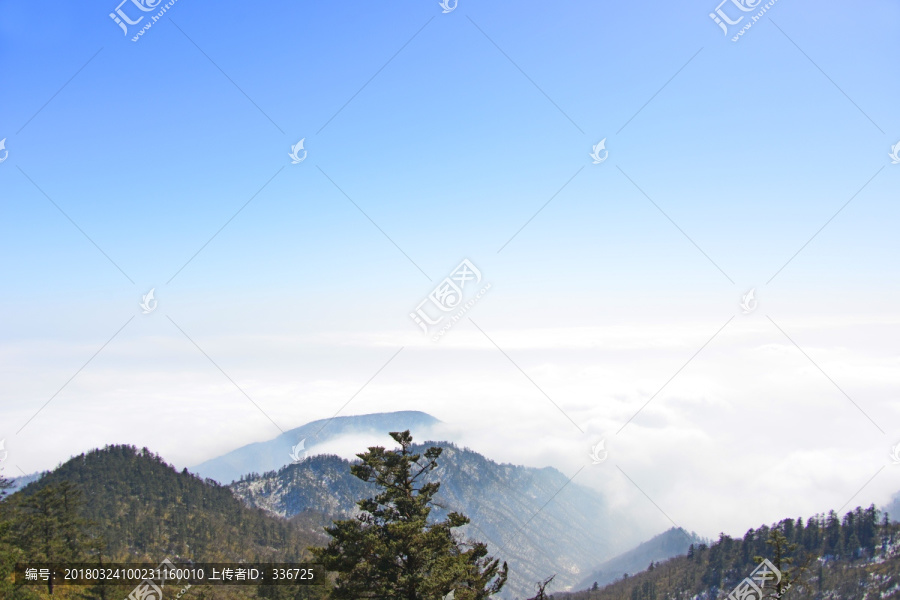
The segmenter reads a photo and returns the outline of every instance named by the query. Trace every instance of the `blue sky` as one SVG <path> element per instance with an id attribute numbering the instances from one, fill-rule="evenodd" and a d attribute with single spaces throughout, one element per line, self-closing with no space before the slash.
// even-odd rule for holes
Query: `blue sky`
<path id="1" fill-rule="evenodd" d="M 469 316 L 503 348 L 519 348 L 515 359 L 594 437 L 617 428 L 676 371 L 692 407 L 660 413 L 661 431 L 644 431 L 663 446 L 694 434 L 707 440 L 683 459 L 688 464 L 743 439 L 727 385 L 747 378 L 787 422 L 803 421 L 829 398 L 806 438 L 771 450 L 778 457 L 808 448 L 826 466 L 846 457 L 845 479 L 826 484 L 812 476 L 801 507 L 776 502 L 753 518 L 830 508 L 865 482 L 897 439 L 897 193 L 900 170 L 887 156 L 900 137 L 900 67 L 896 60 L 900 7 L 886 0 L 866 4 L 778 2 L 735 44 L 708 17 L 715 3 L 482 3 L 463 0 L 447 15 L 436 2 L 208 4 L 179 0 L 135 43 L 108 18 L 116 3 L 92 2 L 40 12 L 24 1 L 0 3 L 0 134 L 10 155 L 0 166 L 0 266 L 3 272 L 0 437 L 29 471 L 50 467 L 71 454 L 112 441 L 147 444 L 183 466 L 278 432 L 180 332 L 178 325 L 284 429 L 333 414 L 401 346 L 404 353 L 346 410 L 360 412 L 407 408 L 428 410 L 472 433 L 493 409 L 520 414 L 501 444 L 488 431 L 470 435 L 472 445 L 507 460 L 566 467 L 569 435 L 564 418 L 543 445 L 530 442 L 557 412 L 474 326 L 464 322 L 441 347 L 422 341 L 407 314 L 464 257 L 476 263 L 493 288 Z M 724 348 L 709 347 L 707 366 L 677 371 L 736 311 L 735 338 Z M 676 486 L 639 455 L 648 443 L 636 432 L 629 452 L 659 493 L 681 503 Z M 885 433 L 875 432 L 826 377 L 839 381 Z M 737 303 L 749 288 L 756 288 L 761 313 L 740 316 Z M 900 485 L 884 471 L 867 499 L 878 500 Z M 143 316 L 137 303 L 153 287 L 161 310 Z M 588 152 L 604 137 L 610 158 L 594 166 Z M 293 166 L 287 152 L 303 137 L 308 158 Z M 813 365 L 772 324 L 784 327 L 819 367 Z M 62 385 L 62 390 L 20 434 L 15 433 Z M 127 322 L 126 328 L 79 373 L 78 369 Z M 455 409 L 462 396 L 478 409 L 461 416 Z M 741 354 L 750 348 L 762 353 L 759 364 Z"/>

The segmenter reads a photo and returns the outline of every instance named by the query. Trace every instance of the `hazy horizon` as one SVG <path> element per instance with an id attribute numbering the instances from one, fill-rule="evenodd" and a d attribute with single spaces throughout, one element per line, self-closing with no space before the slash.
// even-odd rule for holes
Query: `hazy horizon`
<path id="1" fill-rule="evenodd" d="M 717 2 L 487 6 L 465 0 L 444 13 L 438 2 L 369 5 L 268 3 L 263 10 L 229 1 L 212 7 L 179 0 L 132 42 L 152 13 L 121 5 L 140 25 L 119 26 L 114 3 L 56 7 L 39 17 L 21 0 L 0 7 L 0 437 L 8 454 L 0 465 L 6 477 L 53 468 L 68 457 L 107 444 L 144 445 L 181 469 L 324 417 L 420 409 L 465 445 L 495 461 L 556 469 L 663 524 L 713 537 L 720 531 L 739 536 L 750 526 L 841 508 L 885 503 L 900 490 L 900 5 L 877 0 L 862 10 L 836 1 L 811 6 L 776 1 L 735 43 L 710 17 Z M 468 309 L 438 342 L 410 314 L 444 315 L 428 295 L 464 263 L 461 294 Z M 609 459 L 592 465 L 590 451 L 604 439 Z"/>

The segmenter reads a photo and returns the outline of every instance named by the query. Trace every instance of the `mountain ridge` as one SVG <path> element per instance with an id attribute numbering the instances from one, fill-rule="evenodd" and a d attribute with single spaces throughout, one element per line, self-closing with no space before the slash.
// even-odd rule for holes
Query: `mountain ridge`
<path id="1" fill-rule="evenodd" d="M 496 462 L 468 448 L 461 448 L 450 442 L 414 443 L 413 452 L 420 453 L 430 446 L 441 446 L 442 453 L 430 480 L 440 481 L 441 486 L 435 500 L 434 518 L 441 518 L 451 511 L 461 512 L 471 519 L 471 524 L 462 529 L 463 533 L 488 544 L 491 553 L 509 562 L 511 575 L 508 585 L 510 593 L 525 597 L 530 594 L 534 582 L 557 572 L 557 582 L 566 587 L 574 586 L 600 560 L 613 557 L 647 537 L 627 514 L 614 512 L 600 492 L 571 482 L 569 477 L 553 467 L 536 468 Z M 336 456 L 318 455 L 270 472 L 245 476 L 230 486 L 236 495 L 249 505 L 289 519 L 320 523 L 325 513 L 342 518 L 354 517 L 356 500 L 374 495 L 375 488 L 350 474 L 351 461 Z"/>
<path id="2" fill-rule="evenodd" d="M 291 463 L 293 448 L 303 441 L 309 442 L 307 452 L 322 444 L 344 436 L 374 434 L 387 435 L 389 431 L 400 431 L 408 429 L 415 431 L 429 430 L 442 422 L 423 411 L 397 411 L 393 412 L 335 417 L 313 421 L 287 431 L 270 440 L 244 445 L 219 456 L 207 460 L 189 468 L 192 473 L 226 484 L 236 481 L 243 475 L 272 471 Z"/>
<path id="3" fill-rule="evenodd" d="M 689 533 L 682 528 L 673 527 L 627 551 L 597 565 L 592 573 L 575 586 L 576 589 L 584 589 L 592 586 L 595 582 L 601 587 L 613 582 L 624 575 L 637 573 L 647 568 L 648 564 L 667 560 L 676 556 L 686 554 L 691 544 L 705 543 L 706 541 L 695 533 Z"/>
<path id="4" fill-rule="evenodd" d="M 900 589 L 900 523 L 883 518 L 885 514 L 872 505 L 848 510 L 842 517 L 833 510 L 806 518 L 788 518 L 772 524 L 749 529 L 742 537 L 732 537 L 723 533 L 714 542 L 691 545 L 686 553 L 649 566 L 597 589 L 583 589 L 576 592 L 554 591 L 553 598 L 560 600 L 715 600 L 730 597 L 862 600 L 895 597 Z M 745 583 L 764 566 L 770 576 L 756 579 L 753 584 L 762 588 L 761 594 Z"/>
<path id="5" fill-rule="evenodd" d="M 16 505 L 45 488 L 67 481 L 75 485 L 83 494 L 82 516 L 99 527 L 98 533 L 107 541 L 109 554 L 122 559 L 159 560 L 160 556 L 170 555 L 210 562 L 244 559 L 268 559 L 298 560 L 308 556 L 306 547 L 325 541 L 324 534 L 299 530 L 259 509 L 247 506 L 234 496 L 230 489 L 211 480 L 204 480 L 184 470 L 180 472 L 146 448 L 139 450 L 132 446 L 111 445 L 76 456 L 16 492 L 5 501 Z"/>

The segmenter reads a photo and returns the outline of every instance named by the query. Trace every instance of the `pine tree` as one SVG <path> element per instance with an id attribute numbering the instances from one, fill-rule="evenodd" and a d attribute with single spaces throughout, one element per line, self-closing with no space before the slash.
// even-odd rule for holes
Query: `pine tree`
<path id="1" fill-rule="evenodd" d="M 70 482 L 65 481 L 57 485 L 47 485 L 23 500 L 20 507 L 21 517 L 17 534 L 19 547 L 25 550 L 31 561 L 38 562 L 57 563 L 76 562 L 83 557 L 86 521 L 80 517 L 80 511 L 83 501 L 80 490 Z M 53 594 L 54 587 L 52 577 L 47 583 L 48 594 Z"/>
<path id="2" fill-rule="evenodd" d="M 773 597 L 780 598 L 787 587 L 791 584 L 794 579 L 794 575 L 793 570 L 787 570 L 794 559 L 788 556 L 797 549 L 797 544 L 790 543 L 787 538 L 778 527 L 773 527 L 770 531 L 766 544 L 772 547 L 772 564 L 781 572 L 781 578 L 776 584 L 774 595 L 769 593 L 769 597 Z M 762 562 L 764 557 L 758 556 L 753 559 L 758 562 Z"/>
<path id="3" fill-rule="evenodd" d="M 881 544 L 882 554 L 886 556 L 890 542 L 892 541 L 891 528 L 891 522 L 889 513 L 886 510 L 883 514 L 883 518 L 881 526 Z"/>
<path id="4" fill-rule="evenodd" d="M 81 490 L 69 481 L 64 481 L 56 487 L 59 508 L 58 517 L 58 533 L 62 539 L 64 551 L 63 555 L 64 560 L 73 561 L 82 557 L 88 546 L 87 530 L 90 524 L 87 520 L 81 517 L 81 508 L 84 502 Z"/>
<path id="5" fill-rule="evenodd" d="M 859 536 L 861 545 L 863 549 L 869 557 L 874 557 L 877 544 L 878 524 L 878 510 L 872 503 L 868 508 L 863 511 L 860 526 L 860 531 Z"/>
<path id="6" fill-rule="evenodd" d="M 0 474 L 0 502 L 4 499 L 8 493 L 8 489 L 9 489 L 14 485 L 12 481 L 7 479 Z"/>
<path id="7" fill-rule="evenodd" d="M 819 515 L 815 515 L 807 520 L 806 528 L 803 533 L 803 546 L 806 551 L 810 553 L 818 552 L 821 547 L 821 529 L 822 529 Z"/>
<path id="8" fill-rule="evenodd" d="M 841 552 L 841 523 L 835 511 L 831 510 L 828 514 L 825 522 L 824 543 L 824 554 L 838 557 Z"/>
<path id="9" fill-rule="evenodd" d="M 452 511 L 443 521 L 429 522 L 428 516 L 441 483 L 423 481 L 436 467 L 442 448 L 428 447 L 423 456 L 411 452 L 412 438 L 408 430 L 389 434 L 400 446 L 399 451 L 375 446 L 358 455 L 362 462 L 351 467 L 351 473 L 363 481 L 376 484 L 380 490 L 375 497 L 357 501 L 360 511 L 358 518 L 336 521 L 325 530 L 332 538 L 327 547 L 311 549 L 317 561 L 337 576 L 329 597 L 339 600 L 373 599 L 384 600 L 438 600 L 453 591 L 455 600 L 482 600 L 499 591 L 507 580 L 508 566 L 489 556 L 484 542 L 463 542 L 453 530 L 469 523 L 469 518 Z"/>
<path id="10" fill-rule="evenodd" d="M 16 563 L 25 560 L 25 553 L 14 545 L 13 530 L 14 520 L 9 500 L 6 496 L 6 491 L 12 486 L 12 482 L 0 476 L 0 598 L 12 600 L 27 600 L 36 599 L 37 595 L 31 590 L 20 585 L 16 586 L 12 581 L 12 575 Z"/>
<path id="11" fill-rule="evenodd" d="M 851 510 L 845 514 L 842 521 L 841 536 L 841 555 L 856 559 L 860 542 L 857 535 L 858 525 L 858 519 L 856 514 Z"/>

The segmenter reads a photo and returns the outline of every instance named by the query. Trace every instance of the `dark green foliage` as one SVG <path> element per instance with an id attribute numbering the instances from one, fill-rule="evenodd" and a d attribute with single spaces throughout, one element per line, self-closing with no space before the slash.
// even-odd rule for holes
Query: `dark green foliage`
<path id="1" fill-rule="evenodd" d="M 56 485 L 46 485 L 12 506 L 11 538 L 16 546 L 24 551 L 29 560 L 40 562 L 77 562 L 85 559 L 85 545 L 88 522 L 81 515 L 84 503 L 80 489 L 68 481 L 63 481 Z M 47 583 L 48 593 L 53 594 L 53 583 L 52 579 Z"/>
<path id="2" fill-rule="evenodd" d="M 80 491 L 85 501 L 80 517 L 97 524 L 96 533 L 106 541 L 106 554 L 114 559 L 158 562 L 167 556 L 210 562 L 240 560 L 304 560 L 310 558 L 305 548 L 316 541 L 314 537 L 302 534 L 285 521 L 273 518 L 258 509 L 249 509 L 234 497 L 230 489 L 211 480 L 203 480 L 184 471 L 180 473 L 155 454 L 129 446 L 109 446 L 76 457 L 14 495 L 9 501 L 21 506 L 33 503 L 45 488 L 66 484 Z"/>
<path id="3" fill-rule="evenodd" d="M 817 600 L 828 597 L 855 600 L 878 597 L 882 593 L 887 594 L 900 578 L 900 550 L 891 547 L 900 526 L 887 520 L 880 520 L 879 512 L 873 505 L 866 509 L 856 508 L 840 518 L 834 511 L 806 519 L 785 519 L 779 523 L 750 530 L 739 540 L 721 533 L 716 542 L 708 546 L 702 543 L 688 549 L 687 555 L 654 564 L 654 568 L 625 578 L 598 590 L 554 594 L 555 600 L 650 600 L 655 597 L 661 600 L 687 600 L 691 598 L 723 598 L 766 557 L 782 572 L 781 582 L 764 590 L 764 600 L 770 600 L 781 594 L 786 598 Z"/>
<path id="4" fill-rule="evenodd" d="M 779 598 L 786 589 L 790 587 L 793 581 L 797 579 L 796 569 L 790 569 L 790 565 L 794 562 L 794 556 L 800 544 L 790 542 L 786 532 L 793 532 L 793 528 L 784 526 L 792 521 L 786 520 L 782 522 L 782 527 L 773 527 L 769 532 L 766 542 L 770 549 L 766 557 L 771 557 L 770 561 L 778 570 L 781 574 L 781 579 L 775 583 L 775 588 L 770 593 Z M 801 570 L 807 570 L 811 557 L 807 556 Z M 765 557 L 756 555 L 753 560 L 757 563 L 761 563 Z"/>
<path id="5" fill-rule="evenodd" d="M 651 580 L 643 580 L 640 584 L 633 587 L 631 593 L 631 600 L 657 600 L 656 583 Z"/>
<path id="6" fill-rule="evenodd" d="M 312 557 L 306 548 L 320 538 L 300 532 L 294 524 L 243 505 L 228 488 L 174 469 L 148 451 L 126 446 L 112 446 L 76 457 L 0 503 L 0 600 L 32 600 L 38 597 L 28 588 L 15 588 L 7 581 L 15 562 L 27 560 L 77 560 L 98 564 L 113 562 L 146 562 L 157 564 L 165 557 L 203 562 L 307 562 Z M 194 586 L 188 600 L 262 597 L 278 600 L 310 600 L 323 598 L 323 587 L 282 586 L 263 589 L 244 587 L 231 590 L 209 586 Z M 131 590 L 127 587 L 98 584 L 66 597 L 94 600 L 122 600 Z"/>
<path id="7" fill-rule="evenodd" d="M 880 527 L 880 532 L 881 552 L 886 553 L 889 544 L 893 542 L 893 537 L 891 531 L 891 522 L 889 514 L 886 511 L 883 515 L 883 520 Z"/>
<path id="8" fill-rule="evenodd" d="M 6 497 L 9 488 L 13 487 L 13 482 L 0 475 L 0 502 Z"/>
<path id="9" fill-rule="evenodd" d="M 16 563 L 26 559 L 26 552 L 16 544 L 17 531 L 20 525 L 14 518 L 11 507 L 5 492 L 12 486 L 11 482 L 0 476 L 0 598 L 7 600 L 33 600 L 37 598 L 36 594 L 31 590 L 13 585 L 11 578 Z"/>
<path id="10" fill-rule="evenodd" d="M 453 511 L 440 521 L 429 520 L 434 498 L 440 487 L 437 481 L 424 482 L 428 474 L 435 469 L 442 449 L 435 447 L 428 448 L 423 455 L 411 452 L 412 438 L 409 431 L 391 433 L 392 438 L 402 447 L 398 451 L 372 446 L 366 452 L 358 455 L 362 462 L 351 466 L 351 473 L 361 480 L 378 486 L 376 496 L 356 502 L 361 512 L 357 518 L 337 521 L 325 529 L 332 538 L 327 547 L 312 550 L 316 559 L 337 576 L 330 597 L 335 599 L 438 600 L 453 591 L 457 600 L 481 600 L 502 589 L 507 577 L 507 565 L 487 555 L 487 546 L 481 542 L 463 542 L 453 530 L 468 524 L 469 518 Z"/>
<path id="11" fill-rule="evenodd" d="M 553 468 L 540 469 L 496 463 L 471 450 L 441 441 L 422 443 L 414 436 L 413 452 L 423 454 L 431 445 L 443 448 L 437 468 L 427 475 L 427 481 L 438 481 L 442 484 L 429 518 L 439 520 L 456 511 L 471 517 L 473 522 L 464 529 L 494 549 L 508 543 L 502 555 L 514 572 L 503 589 L 504 597 L 524 599 L 534 594 L 533 583 L 553 573 L 559 573 L 553 584 L 561 588 L 584 580 L 586 588 L 595 580 L 606 583 L 602 575 L 585 570 L 596 565 L 594 557 L 613 557 L 636 540 L 632 537 L 639 527 L 625 512 L 613 509 L 600 494 L 585 487 L 567 485 L 568 477 Z M 321 532 L 334 519 L 349 519 L 358 513 L 357 500 L 377 494 L 376 485 L 357 479 L 350 471 L 353 461 L 325 455 L 318 455 L 261 476 L 250 476 L 229 485 L 246 504 L 267 508 L 297 519 L 298 525 L 309 531 Z M 638 561 L 624 565 L 618 572 L 642 570 L 651 558 L 657 560 L 683 552 L 689 543 L 688 539 L 681 550 L 664 555 L 642 556 Z M 522 515 L 535 515 L 523 531 Z M 393 441 L 388 437 L 386 446 L 391 449 Z M 268 485 L 272 494 L 263 492 Z M 565 485 L 565 491 L 554 496 Z"/>

